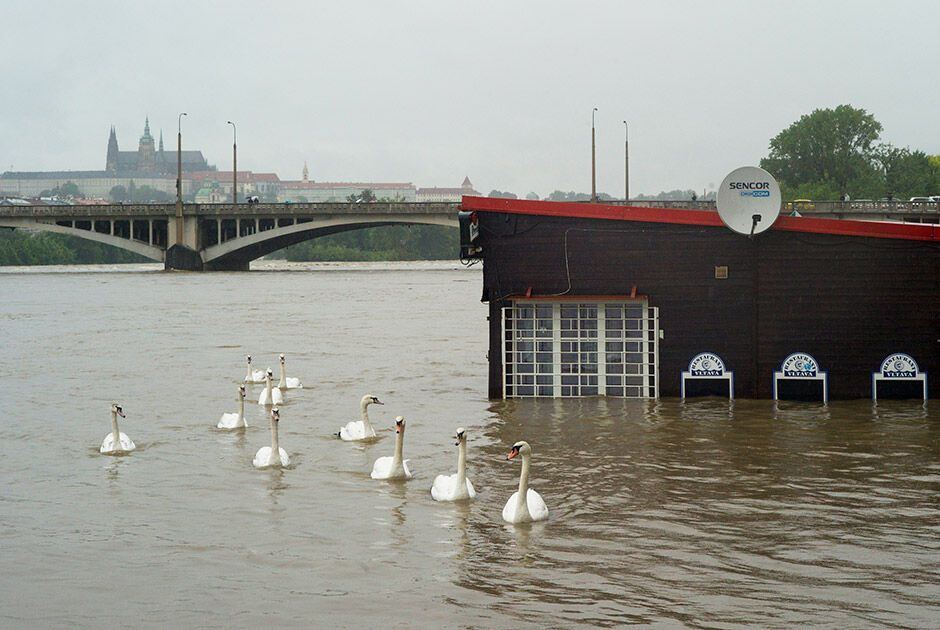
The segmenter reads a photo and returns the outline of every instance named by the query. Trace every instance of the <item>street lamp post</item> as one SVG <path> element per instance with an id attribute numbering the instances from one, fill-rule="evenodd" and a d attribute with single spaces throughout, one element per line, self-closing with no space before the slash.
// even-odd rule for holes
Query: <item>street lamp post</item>
<path id="1" fill-rule="evenodd" d="M 232 190 L 233 198 L 233 205 L 237 204 L 237 130 L 234 122 L 228 120 L 226 124 L 232 125 L 233 129 L 233 192 Z"/>
<path id="2" fill-rule="evenodd" d="M 597 203 L 596 186 L 596 153 L 595 130 L 595 115 L 599 108 L 594 107 L 592 113 L 592 144 L 591 149 L 592 155 L 591 196 L 591 203 Z"/>
<path id="3" fill-rule="evenodd" d="M 183 244 L 183 223 L 182 200 L 182 187 L 181 148 L 181 118 L 188 114 L 184 112 L 179 114 L 178 119 L 178 140 L 177 163 L 177 179 L 176 183 L 177 191 L 176 216 L 176 242 L 179 246 Z"/>
<path id="4" fill-rule="evenodd" d="M 628 124 L 626 120 L 623 121 L 625 128 L 625 198 L 624 196 L 625 201 L 629 201 L 629 143 Z"/>

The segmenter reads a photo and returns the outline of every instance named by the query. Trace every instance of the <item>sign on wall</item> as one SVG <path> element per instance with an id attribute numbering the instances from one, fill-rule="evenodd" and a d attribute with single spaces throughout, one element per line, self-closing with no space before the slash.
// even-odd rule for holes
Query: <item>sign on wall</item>
<path id="1" fill-rule="evenodd" d="M 796 352 L 786 357 L 782 363 L 781 368 L 773 372 L 773 400 L 779 400 L 779 381 L 821 381 L 823 402 L 828 402 L 828 373 L 820 369 L 818 363 L 814 357 L 808 353 Z"/>
<path id="2" fill-rule="evenodd" d="M 686 398 L 686 381 L 702 379 L 709 380 L 727 380 L 730 400 L 734 398 L 733 371 L 726 370 L 724 362 L 718 355 L 710 352 L 703 352 L 694 356 L 690 362 L 687 370 L 681 373 L 681 397 Z"/>
<path id="3" fill-rule="evenodd" d="M 895 353 L 887 356 L 882 362 L 878 371 L 872 373 L 872 399 L 877 400 L 878 384 L 885 382 L 911 382 L 918 381 L 922 383 L 923 389 L 923 399 L 927 400 L 927 373 L 920 371 L 917 363 L 910 355 L 903 353 Z"/>

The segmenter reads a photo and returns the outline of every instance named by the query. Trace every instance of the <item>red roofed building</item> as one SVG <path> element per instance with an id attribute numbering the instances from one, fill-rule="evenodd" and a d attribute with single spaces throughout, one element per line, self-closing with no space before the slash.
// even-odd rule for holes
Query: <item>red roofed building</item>
<path id="1" fill-rule="evenodd" d="M 463 195 L 472 196 L 478 196 L 481 194 L 474 189 L 469 177 L 465 177 L 460 188 L 448 188 L 436 187 L 418 188 L 416 195 L 416 200 L 420 202 L 460 202 Z"/>

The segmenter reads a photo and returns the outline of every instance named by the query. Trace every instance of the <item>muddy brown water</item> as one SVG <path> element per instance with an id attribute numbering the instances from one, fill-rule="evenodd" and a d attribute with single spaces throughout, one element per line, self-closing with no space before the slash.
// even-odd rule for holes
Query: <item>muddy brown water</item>
<path id="1" fill-rule="evenodd" d="M 250 273 L 164 273 L 145 266 L 0 271 L 0 625 L 7 627 L 428 627 L 547 627 L 640 625 L 661 628 L 938 627 L 940 623 L 940 415 L 934 403 L 852 401 L 825 405 L 716 399 L 637 401 L 606 399 L 491 401 L 486 399 L 486 325 L 479 270 L 444 263 L 266 265 Z M 247 402 L 248 431 L 232 435 L 213 428 L 222 412 L 233 411 L 245 353 L 253 354 L 256 367 L 277 367 L 277 353 L 286 352 L 288 374 L 302 378 L 306 389 L 290 393 L 281 409 L 280 442 L 294 460 L 287 470 L 254 470 L 251 457 L 269 441 L 267 418 L 255 403 Z M 501 522 L 501 508 L 516 487 L 520 465 L 504 458 L 511 444 L 523 438 L 533 445 L 532 486 L 547 500 L 549 521 L 512 527 Z M 480 496 L 470 504 L 438 504 L 428 494 L 435 475 L 455 470 L 454 430 L 468 428 L 468 470 Z M 408 420 L 404 450 L 416 478 L 403 484 L 370 480 L 372 461 L 393 451 L 393 416 L 400 414 Z M 373 444 L 342 443 L 331 434 L 358 415 L 358 399 L 369 392 L 387 403 L 370 411 L 381 438 Z M 109 402 L 121 401 L 128 416 L 121 427 L 139 446 L 131 455 L 110 458 L 96 452 L 109 427 Z"/>

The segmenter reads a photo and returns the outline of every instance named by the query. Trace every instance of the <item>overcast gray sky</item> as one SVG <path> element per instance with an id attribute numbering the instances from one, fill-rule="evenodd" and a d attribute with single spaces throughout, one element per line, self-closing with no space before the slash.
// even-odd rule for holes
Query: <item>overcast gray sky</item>
<path id="1" fill-rule="evenodd" d="M 756 163 L 767 154 L 768 139 L 812 109 L 848 104 L 868 110 L 884 125 L 883 141 L 940 154 L 940 3 L 932 1 L 850 1 L 466 2 L 164 1 L 160 2 L 1 0 L 0 170 L 104 169 L 109 127 L 115 124 L 122 150 L 135 149 L 147 114 L 155 136 L 162 128 L 168 149 L 175 148 L 177 114 L 183 111 L 183 149 L 199 149 L 220 169 L 231 169 L 231 118 L 238 126 L 239 168 L 277 172 L 282 179 L 299 179 L 304 160 L 316 181 L 410 181 L 420 186 L 457 186 L 467 174 L 481 193 L 496 189 L 545 195 L 555 189 L 590 191 L 590 131 L 592 107 L 597 107 L 598 190 L 623 195 L 624 118 L 630 123 L 631 194 L 714 186 L 734 167 Z"/>

